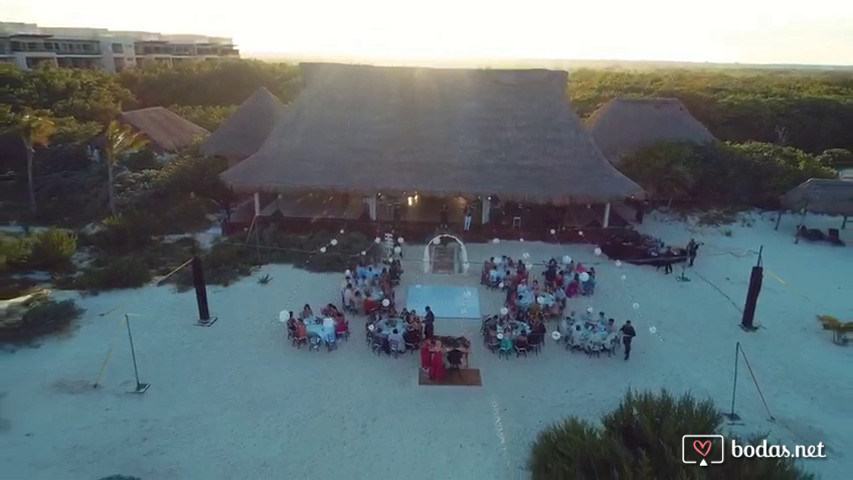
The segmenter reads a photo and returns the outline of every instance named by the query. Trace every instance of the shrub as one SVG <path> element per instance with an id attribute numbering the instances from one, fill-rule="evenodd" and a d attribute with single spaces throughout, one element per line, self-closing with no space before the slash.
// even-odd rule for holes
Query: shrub
<path id="1" fill-rule="evenodd" d="M 78 307 L 73 300 L 58 301 L 46 301 L 33 305 L 24 313 L 20 322 L 14 323 L 4 323 L 0 329 L 0 342 L 23 343 L 31 341 L 40 336 L 61 331 L 69 326 L 71 322 L 82 315 L 83 310 Z"/>
<path id="2" fill-rule="evenodd" d="M 814 477 L 798 469 L 793 459 L 758 458 L 746 459 L 726 458 L 725 463 L 704 471 L 681 462 L 681 437 L 686 434 L 716 434 L 723 420 L 711 400 L 697 400 L 689 394 L 677 398 L 664 390 L 657 394 L 627 392 L 619 406 L 602 418 L 602 427 L 597 427 L 585 421 L 572 417 L 548 427 L 538 435 L 532 446 L 528 463 L 533 479 L 596 479 L 617 478 L 650 479 L 662 478 L 682 479 L 703 478 L 707 479 L 750 478 L 794 480 L 810 479 Z M 758 444 L 764 437 L 758 436 L 742 444 Z"/>
<path id="3" fill-rule="evenodd" d="M 23 237 L 15 237 L 8 235 L 0 234 L 0 271 L 5 270 L 24 263 L 29 259 L 32 251 L 32 243 L 30 239 Z"/>
<path id="4" fill-rule="evenodd" d="M 50 267 L 65 263 L 67 263 L 77 250 L 77 238 L 74 232 L 52 228 L 35 236 L 32 248 L 32 252 L 29 263 L 30 267 Z"/>
<path id="5" fill-rule="evenodd" d="M 772 208 L 778 207 L 780 196 L 809 178 L 835 178 L 833 170 L 822 165 L 821 160 L 814 156 L 790 147 L 754 142 L 739 144 L 722 144 L 702 145 L 661 142 L 627 156 L 619 167 L 622 172 L 642 185 L 647 191 L 666 200 L 678 199 L 695 201 L 705 205 L 717 203 Z"/>
<path id="6" fill-rule="evenodd" d="M 144 213 L 136 213 L 132 214 L 121 214 L 109 217 L 104 222 L 104 228 L 93 235 L 93 242 L 97 247 L 106 252 L 125 254 L 150 245 L 154 236 L 160 233 L 159 223 L 154 216 Z"/>
<path id="7" fill-rule="evenodd" d="M 151 281 L 151 273 L 144 260 L 137 257 L 122 257 L 108 260 L 103 267 L 92 267 L 85 269 L 81 275 L 74 280 L 73 285 L 75 289 L 95 292 L 99 291 L 126 288 L 137 288 L 145 285 Z"/>

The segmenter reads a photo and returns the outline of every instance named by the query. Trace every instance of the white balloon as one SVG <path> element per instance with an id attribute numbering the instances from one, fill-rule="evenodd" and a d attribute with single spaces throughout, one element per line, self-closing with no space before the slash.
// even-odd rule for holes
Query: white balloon
<path id="1" fill-rule="evenodd" d="M 342 228 L 340 231 L 340 234 L 344 234 L 345 232 L 344 228 L 343 230 Z"/>
<path id="2" fill-rule="evenodd" d="M 338 243 L 337 239 L 333 239 L 330 241 L 330 245 L 332 246 L 336 246 Z"/>
<path id="3" fill-rule="evenodd" d="M 404 238 L 402 237 L 398 237 L 397 242 L 401 244 L 404 243 Z"/>
<path id="4" fill-rule="evenodd" d="M 502 281 L 501 283 L 498 284 L 500 285 L 498 285 L 500 289 L 503 289 L 505 285 Z"/>
<path id="5" fill-rule="evenodd" d="M 441 240 L 439 239 L 441 238 L 437 237 L 431 242 L 435 245 L 439 245 Z"/>
<path id="6" fill-rule="evenodd" d="M 525 239 L 521 238 L 518 240 L 522 243 L 525 241 L 523 240 Z"/>
<path id="7" fill-rule="evenodd" d="M 635 310 L 640 308 L 640 305 L 637 303 L 633 303 L 633 307 Z"/>
<path id="8" fill-rule="evenodd" d="M 388 307 L 390 304 L 390 300 L 386 298 L 387 299 L 383 299 L 382 304 L 384 307 Z"/>
<path id="9" fill-rule="evenodd" d="M 551 235 L 555 235 L 556 234 L 556 230 L 554 229 L 550 229 L 550 233 Z"/>
<path id="10" fill-rule="evenodd" d="M 545 303 L 545 298 L 541 296 L 540 295 L 537 299 L 537 303 L 541 305 L 544 305 Z"/>
<path id="11" fill-rule="evenodd" d="M 346 276 L 350 276 L 352 272 L 350 272 L 352 271 L 348 269 L 344 271 Z"/>
<path id="12" fill-rule="evenodd" d="M 600 256 L 602 253 L 602 249 L 598 247 L 596 247 L 594 251 L 594 253 L 596 256 Z"/>
<path id="13" fill-rule="evenodd" d="M 585 282 L 589 281 L 590 277 L 590 275 L 586 272 L 584 272 L 579 275 L 581 282 Z"/>
<path id="14" fill-rule="evenodd" d="M 394 248 L 394 252 L 398 254 L 399 254 L 402 250 L 400 246 L 397 246 Z"/>
<path id="15" fill-rule="evenodd" d="M 563 263 L 567 265 L 571 263 L 572 262 L 572 258 L 569 256 L 567 255 L 563 257 Z"/>
<path id="16" fill-rule="evenodd" d="M 282 310 L 279 315 L 279 320 L 281 323 L 285 323 L 289 320 L 290 312 L 286 310 Z"/>
<path id="17" fill-rule="evenodd" d="M 652 326 L 649 328 L 650 333 L 655 334 L 657 330 L 656 327 Z"/>
<path id="18" fill-rule="evenodd" d="M 368 330 L 372 332 L 375 330 L 375 326 L 373 324 L 369 324 L 371 325 L 368 325 Z"/>
<path id="19" fill-rule="evenodd" d="M 363 256 L 364 256 L 366 255 L 366 251 L 362 251 L 359 253 Z"/>
<path id="20" fill-rule="evenodd" d="M 492 241 L 493 244 L 497 244 L 501 241 L 497 238 L 494 238 Z"/>
<path id="21" fill-rule="evenodd" d="M 321 253 L 326 253 L 327 250 L 326 247 L 321 247 L 320 250 Z"/>
<path id="22" fill-rule="evenodd" d="M 501 340 L 505 337 L 504 336 L 502 333 L 498 333 L 496 337 L 497 337 L 497 339 Z"/>
<path id="23" fill-rule="evenodd" d="M 526 252 L 525 253 L 524 252 L 522 256 L 525 260 L 526 259 L 530 258 L 530 254 Z"/>
<path id="24" fill-rule="evenodd" d="M 375 237 L 374 241 L 376 244 L 380 244 L 381 242 L 381 238 L 379 237 Z"/>
<path id="25" fill-rule="evenodd" d="M 627 278 L 627 276 L 623 274 L 621 277 L 622 280 L 626 280 Z"/>
<path id="26" fill-rule="evenodd" d="M 527 270 L 531 270 L 533 267 L 533 263 L 531 262 L 527 262 L 525 265 Z"/>
<path id="27" fill-rule="evenodd" d="M 500 310 L 501 315 L 508 315 L 509 311 L 507 307 L 502 307 Z"/>
<path id="28" fill-rule="evenodd" d="M 593 313 L 594 311 L 593 306 L 592 308 L 591 306 L 587 308 L 587 312 L 589 313 Z"/>
<path id="29" fill-rule="evenodd" d="M 582 236 L 584 235 L 584 232 L 583 231 L 579 231 L 579 235 Z"/>
<path id="30" fill-rule="evenodd" d="M 561 337 L 561 335 L 559 331 L 554 331 L 553 333 L 552 331 L 551 337 L 556 341 L 558 341 Z"/>
<path id="31" fill-rule="evenodd" d="M 621 267 L 622 265 L 622 261 L 617 259 L 615 263 L 616 267 Z"/>

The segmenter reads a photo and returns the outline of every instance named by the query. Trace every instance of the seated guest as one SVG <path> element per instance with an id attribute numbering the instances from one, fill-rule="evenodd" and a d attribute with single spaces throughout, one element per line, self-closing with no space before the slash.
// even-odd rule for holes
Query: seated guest
<path id="1" fill-rule="evenodd" d="M 297 320 L 294 316 L 293 311 L 289 312 L 289 317 L 286 323 L 287 328 L 288 332 L 292 335 L 295 335 L 296 331 Z"/>
<path id="2" fill-rule="evenodd" d="M 566 291 L 567 297 L 572 298 L 578 296 L 580 293 L 580 282 L 579 275 L 575 274 L 574 278 L 572 280 L 569 284 Z"/>
<path id="3" fill-rule="evenodd" d="M 371 314 L 379 310 L 381 304 L 371 296 L 372 295 L 368 292 L 365 297 L 364 304 L 364 310 L 365 314 Z"/>
<path id="4" fill-rule="evenodd" d="M 299 317 L 302 321 L 303 320 L 315 317 L 314 316 L 313 312 L 309 304 L 305 304 L 304 308 Z"/>
<path id="5" fill-rule="evenodd" d="M 568 318 L 562 318 L 559 325 L 558 329 L 559 333 L 563 336 L 565 336 L 569 334 L 569 323 Z"/>
<path id="6" fill-rule="evenodd" d="M 500 348 L 505 351 L 508 351 L 512 349 L 513 343 L 511 337 L 505 333 L 503 337 L 500 341 Z"/>
<path id="7" fill-rule="evenodd" d="M 611 319 L 608 319 L 606 328 L 608 333 L 611 334 L 617 331 L 617 329 L 615 325 L 615 321 L 613 318 L 609 318 Z"/>
<path id="8" fill-rule="evenodd" d="M 515 346 L 519 348 L 525 348 L 525 349 L 529 347 L 529 340 L 527 334 L 522 330 L 519 334 L 514 340 Z"/>
<path id="9" fill-rule="evenodd" d="M 538 296 L 541 292 L 541 288 L 539 284 L 538 280 L 534 280 L 531 287 L 531 291 L 533 292 L 534 296 Z"/>
<path id="10" fill-rule="evenodd" d="M 594 277 L 590 275 L 590 276 L 587 282 L 583 282 L 582 289 L 582 293 L 586 296 L 590 296 L 594 294 L 595 286 L 595 281 Z"/>
<path id="11" fill-rule="evenodd" d="M 392 332 L 388 337 L 390 348 L 394 349 L 396 344 L 396 351 L 399 352 L 404 353 L 406 349 L 404 336 L 399 333 L 398 329 L 394 328 Z"/>
<path id="12" fill-rule="evenodd" d="M 537 316 L 542 313 L 541 312 L 541 307 L 536 299 L 535 298 L 529 308 L 529 312 L 531 316 Z"/>
<path id="13" fill-rule="evenodd" d="M 532 328 L 532 332 L 543 336 L 547 333 L 547 328 L 544 322 L 540 321 L 538 321 L 533 324 Z"/>
<path id="14" fill-rule="evenodd" d="M 301 319 L 296 322 L 296 324 L 295 333 L 297 338 L 306 338 L 307 336 L 307 328 L 304 322 L 305 321 Z"/>
<path id="15" fill-rule="evenodd" d="M 335 330 L 336 334 L 342 334 L 348 332 L 348 324 L 344 318 L 340 317 L 336 322 Z"/>
<path id="16" fill-rule="evenodd" d="M 556 302 L 561 308 L 565 308 L 567 297 L 565 290 L 562 288 L 556 288 L 554 291 L 554 295 Z"/>
<path id="17" fill-rule="evenodd" d="M 420 333 L 419 331 L 407 329 L 402 335 L 405 342 L 411 344 L 417 344 L 420 340 Z"/>

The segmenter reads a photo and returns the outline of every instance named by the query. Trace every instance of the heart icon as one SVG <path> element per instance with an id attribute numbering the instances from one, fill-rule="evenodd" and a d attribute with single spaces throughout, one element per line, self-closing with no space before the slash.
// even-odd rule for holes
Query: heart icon
<path id="1" fill-rule="evenodd" d="M 706 457 L 710 453 L 712 446 L 712 442 L 709 440 L 703 441 L 697 440 L 693 442 L 693 447 L 701 456 Z"/>

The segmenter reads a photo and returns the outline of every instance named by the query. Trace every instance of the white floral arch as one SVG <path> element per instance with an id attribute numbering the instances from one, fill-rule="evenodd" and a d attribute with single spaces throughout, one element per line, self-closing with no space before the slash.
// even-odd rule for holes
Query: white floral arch
<path id="1" fill-rule="evenodd" d="M 430 247 L 439 244 L 442 238 L 450 238 L 456 241 L 461 246 L 461 251 L 462 273 L 467 275 L 470 267 L 468 258 L 467 249 L 463 241 L 456 236 L 451 234 L 438 234 L 428 242 L 425 247 L 423 261 L 424 269 L 424 273 L 431 273 L 432 269 L 432 264 L 430 256 Z"/>

